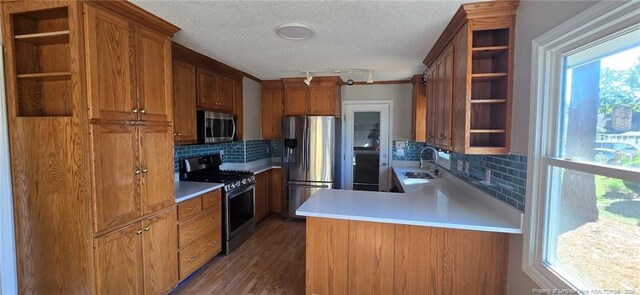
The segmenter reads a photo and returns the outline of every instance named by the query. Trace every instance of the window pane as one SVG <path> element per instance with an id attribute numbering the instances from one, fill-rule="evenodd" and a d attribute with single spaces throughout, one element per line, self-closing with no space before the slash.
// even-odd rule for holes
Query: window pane
<path id="1" fill-rule="evenodd" d="M 572 281 L 578 287 L 608 288 L 622 290 L 640 289 L 640 183 L 628 181 L 559 168 L 551 168 L 548 222 L 544 262 L 565 277 L 577 278 L 580 282 Z"/>
<path id="2" fill-rule="evenodd" d="M 605 165 L 632 167 L 640 169 L 640 158 L 638 158 L 640 146 L 640 43 L 623 51 L 614 51 L 624 36 L 599 45 L 605 53 L 609 47 L 610 54 L 606 55 L 599 51 L 599 57 L 590 60 L 586 63 L 570 66 L 565 69 L 565 95 L 563 105 L 564 110 L 562 124 L 561 157 L 570 157 L 580 161 L 595 162 Z M 568 56 L 565 63 L 569 64 L 573 56 Z M 584 55 L 583 51 L 573 55 Z"/>

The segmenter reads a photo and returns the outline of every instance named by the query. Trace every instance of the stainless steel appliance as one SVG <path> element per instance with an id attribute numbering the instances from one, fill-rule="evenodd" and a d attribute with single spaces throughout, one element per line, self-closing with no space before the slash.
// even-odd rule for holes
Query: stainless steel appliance
<path id="1" fill-rule="evenodd" d="M 199 144 L 210 143 L 215 143 L 230 142 L 236 140 L 236 116 L 233 114 L 213 112 L 201 110 L 197 110 L 197 138 Z"/>
<path id="2" fill-rule="evenodd" d="M 341 127 L 340 120 L 331 116 L 284 116 L 282 124 L 282 135 L 283 193 L 282 201 L 283 215 L 287 217 L 304 218 L 295 214 L 295 210 L 307 200 L 313 193 L 322 188 L 341 189 L 340 176 L 340 155 Z"/>
<path id="3" fill-rule="evenodd" d="M 180 174 L 180 180 L 185 181 L 208 182 L 223 183 L 222 194 L 222 242 L 223 253 L 228 254 L 236 248 L 249 237 L 252 235 L 255 230 L 254 215 L 255 217 L 254 203 L 255 193 L 254 195 L 255 177 L 252 172 L 244 171 L 230 171 L 220 170 L 219 166 L 222 162 L 222 156 L 219 154 L 185 159 L 181 161 Z"/>

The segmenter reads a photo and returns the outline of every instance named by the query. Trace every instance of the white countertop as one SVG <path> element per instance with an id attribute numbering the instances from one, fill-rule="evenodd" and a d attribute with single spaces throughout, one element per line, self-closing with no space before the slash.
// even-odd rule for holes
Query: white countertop
<path id="1" fill-rule="evenodd" d="M 273 169 L 281 168 L 280 164 L 266 163 L 265 164 L 259 165 L 252 167 L 250 167 L 247 169 L 255 174 L 259 174 L 268 170 Z"/>
<path id="2" fill-rule="evenodd" d="M 267 158 L 247 163 L 226 163 L 221 166 L 221 169 L 228 170 L 244 170 L 252 172 L 255 174 L 258 174 L 271 169 L 277 168 L 281 168 L 280 161 L 279 163 L 279 158 Z M 277 161 L 273 160 L 276 159 Z"/>
<path id="3" fill-rule="evenodd" d="M 522 233 L 522 214 L 515 209 L 489 196 L 445 172 L 444 177 L 435 179 L 423 184 L 402 184 L 405 193 L 372 192 L 360 191 L 322 189 L 317 192 L 296 211 L 297 215 L 305 216 L 331 218 L 388 223 L 425 226 L 506 233 Z M 418 168 L 402 167 L 394 167 L 393 172 L 400 182 L 404 182 L 407 178 L 401 172 L 408 171 L 427 171 Z"/>
<path id="4" fill-rule="evenodd" d="M 222 183 L 195 182 L 184 181 L 175 181 L 174 183 L 176 199 L 176 203 L 182 202 L 192 198 L 203 194 L 223 187 Z"/>

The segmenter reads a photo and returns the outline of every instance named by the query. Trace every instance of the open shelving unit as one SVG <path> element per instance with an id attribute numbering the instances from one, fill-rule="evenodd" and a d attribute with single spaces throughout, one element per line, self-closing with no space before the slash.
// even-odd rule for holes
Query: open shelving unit
<path id="1" fill-rule="evenodd" d="M 14 54 L 16 67 L 18 117 L 51 116 L 72 116 L 71 71 L 69 40 L 69 19 L 67 6 L 58 8 L 48 9 L 15 14 L 12 19 L 13 23 Z"/>
<path id="2" fill-rule="evenodd" d="M 509 44 L 510 28 L 504 28 L 497 29 L 477 30 L 472 31 L 471 66 L 471 114 L 469 134 L 470 138 L 469 148 L 499 148 L 508 146 L 507 139 L 509 112 L 508 108 L 509 102 L 508 81 L 510 68 L 509 59 L 510 49 Z"/>

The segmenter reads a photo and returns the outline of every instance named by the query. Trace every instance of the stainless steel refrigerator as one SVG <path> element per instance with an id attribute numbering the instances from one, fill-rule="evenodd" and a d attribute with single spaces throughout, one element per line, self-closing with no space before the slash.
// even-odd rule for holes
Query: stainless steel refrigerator
<path id="1" fill-rule="evenodd" d="M 303 218 L 295 214 L 296 209 L 306 201 L 314 193 L 322 188 L 341 189 L 340 177 L 341 127 L 340 120 L 332 116 L 284 116 L 282 124 L 282 155 L 283 173 L 282 190 L 283 194 L 282 201 L 282 213 L 285 217 L 298 218 Z"/>

